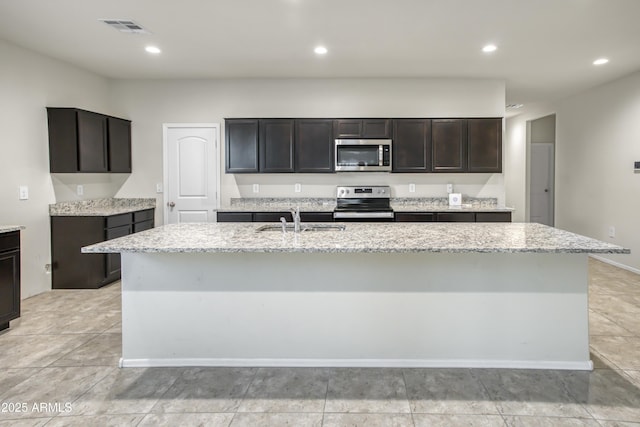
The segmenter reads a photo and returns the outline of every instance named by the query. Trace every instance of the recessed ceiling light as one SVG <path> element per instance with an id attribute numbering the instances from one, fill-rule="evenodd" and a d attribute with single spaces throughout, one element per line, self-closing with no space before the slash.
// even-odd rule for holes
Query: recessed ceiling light
<path id="1" fill-rule="evenodd" d="M 319 55 L 323 55 L 327 53 L 328 51 L 326 47 L 322 46 L 317 46 L 314 50 L 315 53 Z"/>
<path id="2" fill-rule="evenodd" d="M 161 51 L 158 47 L 154 46 L 146 46 L 145 49 L 146 52 L 153 54 L 157 54 L 161 53 Z"/>
<path id="3" fill-rule="evenodd" d="M 593 65 L 603 65 L 609 62 L 610 61 L 606 58 L 602 58 L 595 60 L 593 63 Z"/>
<path id="4" fill-rule="evenodd" d="M 506 105 L 506 109 L 519 109 L 523 107 L 524 105 L 525 104 L 515 103 L 513 104 L 508 104 Z"/>
<path id="5" fill-rule="evenodd" d="M 483 52 L 488 53 L 493 52 L 497 50 L 497 48 L 495 45 L 491 44 L 484 46 L 482 49 Z"/>

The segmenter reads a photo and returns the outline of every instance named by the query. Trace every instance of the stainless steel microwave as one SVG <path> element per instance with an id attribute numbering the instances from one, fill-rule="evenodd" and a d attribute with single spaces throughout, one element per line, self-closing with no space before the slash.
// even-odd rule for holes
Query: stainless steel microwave
<path id="1" fill-rule="evenodd" d="M 335 139 L 335 171 L 340 172 L 353 171 L 364 172 L 391 171 L 392 165 L 392 140 L 388 139 Z"/>

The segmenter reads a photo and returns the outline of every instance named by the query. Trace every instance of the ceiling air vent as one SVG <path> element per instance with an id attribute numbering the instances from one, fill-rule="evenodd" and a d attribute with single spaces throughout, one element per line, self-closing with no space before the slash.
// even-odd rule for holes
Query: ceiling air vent
<path id="1" fill-rule="evenodd" d="M 143 28 L 138 24 L 131 20 L 109 19 L 100 19 L 99 21 L 103 22 L 111 27 L 116 29 L 121 32 L 127 33 L 138 34 L 149 34 L 149 32 Z"/>

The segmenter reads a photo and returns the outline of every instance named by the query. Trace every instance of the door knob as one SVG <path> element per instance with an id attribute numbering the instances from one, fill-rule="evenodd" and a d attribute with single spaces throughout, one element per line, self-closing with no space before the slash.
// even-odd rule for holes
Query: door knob
<path id="1" fill-rule="evenodd" d="M 168 202 L 168 203 L 167 205 L 171 208 L 175 207 L 175 203 L 173 202 Z"/>

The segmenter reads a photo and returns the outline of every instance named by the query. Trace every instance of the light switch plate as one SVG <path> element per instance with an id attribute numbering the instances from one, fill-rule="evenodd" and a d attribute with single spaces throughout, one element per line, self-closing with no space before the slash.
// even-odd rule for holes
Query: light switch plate
<path id="1" fill-rule="evenodd" d="M 19 200 L 28 200 L 29 196 L 28 190 L 28 186 L 19 186 Z"/>
<path id="2" fill-rule="evenodd" d="M 76 191 L 78 196 L 82 196 L 84 193 L 84 189 L 83 185 L 77 185 Z"/>
<path id="3" fill-rule="evenodd" d="M 410 183 L 409 186 L 409 191 L 410 193 L 414 193 L 415 191 L 415 185 L 414 183 Z"/>
<path id="4" fill-rule="evenodd" d="M 163 191 L 163 184 L 161 183 L 157 183 L 156 186 L 156 193 L 162 193 Z"/>
<path id="5" fill-rule="evenodd" d="M 447 192 L 448 194 L 452 194 L 453 192 L 453 184 L 449 184 L 451 183 L 447 184 Z"/>
<path id="6" fill-rule="evenodd" d="M 296 183 L 294 186 L 294 192 L 299 193 L 301 192 L 301 185 L 300 183 Z"/>
<path id="7" fill-rule="evenodd" d="M 253 184 L 253 193 L 259 193 L 259 184 Z"/>

